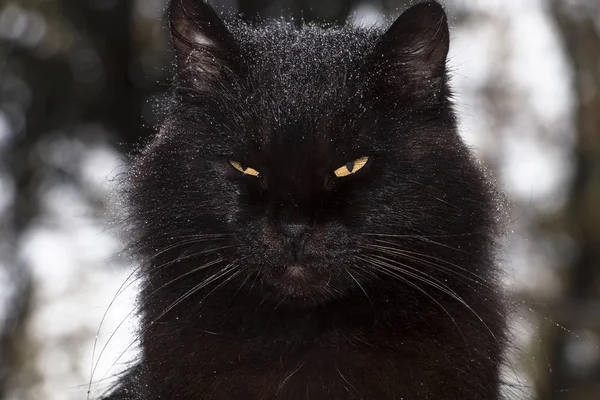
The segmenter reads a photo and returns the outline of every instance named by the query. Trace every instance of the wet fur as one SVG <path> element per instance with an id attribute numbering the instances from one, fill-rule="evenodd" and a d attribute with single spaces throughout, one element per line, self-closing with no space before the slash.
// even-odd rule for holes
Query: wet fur
<path id="1" fill-rule="evenodd" d="M 458 136 L 446 69 L 447 29 L 445 15 L 434 1 L 422 6 L 386 31 L 311 26 L 297 27 L 284 21 L 252 26 L 230 20 L 225 31 L 208 6 L 192 0 L 174 0 L 170 9 L 178 66 L 174 81 L 172 112 L 153 141 L 136 158 L 126 183 L 133 248 L 141 261 L 141 359 L 107 399 L 374 399 L 491 400 L 499 398 L 499 371 L 504 343 L 504 312 L 497 284 L 497 270 L 494 255 L 497 236 L 495 190 Z M 290 241 L 280 232 L 290 224 L 307 224 L 309 233 L 300 256 L 290 258 Z M 367 155 L 370 163 L 350 178 L 336 179 L 331 172 L 348 161 Z M 262 178 L 246 177 L 230 166 L 230 158 L 261 171 Z M 284 273 L 290 263 L 300 265 L 304 277 L 290 284 Z"/>

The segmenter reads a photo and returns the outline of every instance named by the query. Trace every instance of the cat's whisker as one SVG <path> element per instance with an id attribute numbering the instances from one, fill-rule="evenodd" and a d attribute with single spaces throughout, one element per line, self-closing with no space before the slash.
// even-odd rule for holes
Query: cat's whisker
<path id="1" fill-rule="evenodd" d="M 445 284 L 424 272 L 395 260 L 378 255 L 371 255 L 373 256 L 366 255 L 365 257 L 373 261 L 379 262 L 388 267 L 388 268 L 402 270 L 402 273 L 416 278 L 436 288 L 446 294 L 454 298 L 460 302 L 465 303 L 463 299 Z"/>
<path id="2" fill-rule="evenodd" d="M 157 317 L 153 322 L 154 323 L 179 304 L 209 284 L 221 278 L 235 268 L 236 260 L 227 265 L 220 271 L 214 274 L 189 290 L 170 306 L 157 316 Z M 141 330 L 125 349 L 124 349 L 110 367 L 109 370 L 113 368 L 116 364 L 135 343 L 150 327 L 149 325 Z M 132 310 L 120 324 L 111 336 L 101 352 L 97 361 L 94 370 L 97 368 L 101 356 L 116 331 L 135 310 Z M 169 284 L 165 284 L 158 289 L 152 292 L 147 298 L 154 294 L 159 290 L 164 289 Z M 204 265 L 193 270 L 195 272 L 204 269 L 205 265 Z M 172 281 L 172 283 L 184 277 L 180 276 Z M 215 265 L 214 260 L 210 265 Z M 187 275 L 192 274 L 191 270 Z"/>
<path id="3" fill-rule="evenodd" d="M 275 306 L 274 305 L 273 311 L 276 311 L 281 305 L 282 304 L 286 301 L 288 297 L 286 293 L 285 295 L 281 296 L 280 300 L 279 300 Z M 266 302 L 266 296 L 261 303 L 262 305 L 265 300 Z"/>
<path id="4" fill-rule="evenodd" d="M 473 254 L 465 250 L 455 247 L 451 246 L 447 244 L 436 241 L 428 237 L 418 237 L 416 238 L 427 243 L 442 247 L 447 249 L 465 254 L 471 256 L 473 256 Z"/>
<path id="5" fill-rule="evenodd" d="M 226 233 L 199 233 L 201 234 L 195 233 L 197 234 L 191 234 L 176 236 L 170 236 L 171 239 L 185 239 L 192 238 L 209 239 L 214 238 L 216 239 L 225 238 L 233 235 Z"/>
<path id="6" fill-rule="evenodd" d="M 110 309 L 122 292 L 128 288 L 133 283 L 126 283 L 140 270 L 141 266 L 139 266 L 132 271 L 123 282 L 112 299 L 105 311 L 102 317 L 95 336 L 92 352 L 90 371 L 90 380 L 88 386 L 88 400 L 90 395 L 93 378 L 94 373 L 97 367 L 97 362 L 95 366 L 94 364 L 95 354 L 96 352 L 98 340 L 102 327 Z M 133 313 L 131 312 L 125 317 L 127 318 Z M 135 282 L 139 278 L 137 278 L 133 281 Z M 119 326 L 125 321 L 124 319 Z M 101 357 L 102 353 L 98 356 Z"/>
<path id="7" fill-rule="evenodd" d="M 220 259 L 213 260 L 206 263 L 187 272 L 178 276 L 170 281 L 162 285 L 158 288 L 151 292 L 145 299 L 146 300 L 159 291 L 182 279 L 195 273 L 201 271 L 210 267 L 218 264 L 225 260 L 222 258 L 218 258 Z"/>
<path id="8" fill-rule="evenodd" d="M 225 250 L 237 247 L 236 245 L 225 245 L 227 246 L 222 246 L 214 248 L 205 249 L 191 254 L 188 252 L 192 251 L 192 248 L 189 248 L 176 258 L 164 264 L 162 264 L 161 268 L 165 266 L 175 264 L 182 261 L 199 256 L 200 255 L 207 254 L 218 251 Z"/>
<path id="9" fill-rule="evenodd" d="M 420 280 L 445 293 L 456 300 L 470 311 L 483 325 L 497 343 L 501 343 L 499 340 L 490 328 L 481 317 L 469 304 L 446 285 L 443 284 L 438 280 L 425 274 L 420 271 L 398 261 L 379 256 L 374 257 L 382 258 L 387 261 L 378 261 L 391 268 L 394 268 L 393 264 L 389 264 L 388 262 L 393 262 L 402 267 L 421 272 L 427 278 L 417 275 L 414 277 Z M 407 275 L 412 273 L 401 268 L 397 270 Z M 425 279 L 429 282 L 427 282 L 422 279 Z"/>
<path id="10" fill-rule="evenodd" d="M 493 284 L 487 282 L 478 275 L 454 263 L 448 262 L 442 259 L 422 253 L 401 249 L 371 244 L 358 246 L 364 249 L 391 255 L 399 256 L 433 268 L 448 274 L 455 276 L 457 276 L 498 293 L 498 291 Z M 446 266 L 427 260 L 422 259 L 427 258 L 438 261 L 447 265 Z M 448 267 L 455 268 L 465 272 L 473 276 L 473 277 L 468 276 L 465 274 L 454 270 Z M 394 243 L 382 241 L 383 242 L 392 244 Z"/>
<path id="11" fill-rule="evenodd" d="M 425 272 L 394 259 L 393 259 L 377 254 L 372 255 L 367 255 L 368 258 L 377 260 L 390 268 L 399 268 L 406 274 L 415 274 L 420 279 L 426 279 L 428 284 L 429 284 L 458 301 L 464 305 L 468 304 L 454 291 L 447 285 L 442 282 L 438 279 L 430 275 Z"/>
<path id="12" fill-rule="evenodd" d="M 415 278 L 425 283 L 432 285 L 425 280 L 419 279 L 419 277 L 409 273 L 399 268 L 394 269 L 389 267 L 384 264 L 364 258 L 358 256 L 358 258 L 376 268 L 382 273 L 391 277 L 393 277 L 413 287 L 437 304 L 450 319 L 464 340 L 466 345 L 470 350 L 470 345 L 457 321 L 452 315 L 441 303 L 419 286 L 413 282 L 398 274 L 401 273 Z"/>
<path id="13" fill-rule="evenodd" d="M 220 257 L 219 259 L 208 262 L 181 275 L 167 283 L 162 285 L 158 288 L 153 291 L 148 295 L 141 301 L 145 301 L 161 290 L 178 281 L 190 275 L 222 262 L 224 260 Z M 110 342 L 121 327 L 133 314 L 137 310 L 133 309 L 126 315 L 113 331 L 106 342 L 98 356 L 98 359 L 92 369 L 91 374 L 90 381 L 90 385 L 88 389 L 91 389 L 91 382 L 92 380 L 101 358 Z M 100 328 L 97 333 L 96 339 L 95 344 L 100 331 Z M 108 311 L 108 309 L 105 313 L 105 317 Z M 133 273 L 129 275 L 131 277 Z"/>
<path id="14" fill-rule="evenodd" d="M 160 314 L 151 324 L 153 324 L 171 310 L 186 299 L 196 293 L 204 287 L 226 275 L 228 273 L 236 267 L 230 268 L 235 262 L 225 267 L 225 269 L 213 275 L 199 284 L 195 286 L 183 295 Z M 126 353 L 140 338 L 151 326 L 149 325 L 142 329 L 123 351 L 120 354 L 110 367 L 109 370 L 113 368 L 116 364 Z M 104 375 L 102 379 L 106 376 Z"/>
<path id="15" fill-rule="evenodd" d="M 305 365 L 306 361 L 304 361 L 294 370 L 289 374 L 282 381 L 279 385 L 277 390 L 275 394 L 278 395 L 284 387 L 285 385 L 289 380 L 295 374 Z"/>
<path id="16" fill-rule="evenodd" d="M 204 243 L 208 241 L 219 239 L 222 241 L 223 237 L 213 238 L 190 238 L 187 240 L 175 243 L 165 248 L 149 257 L 148 259 L 151 260 L 155 259 L 164 254 L 174 249 L 182 246 L 189 245 Z"/>
<path id="17" fill-rule="evenodd" d="M 170 311 L 178 305 L 203 288 L 209 284 L 217 280 L 226 275 L 237 267 L 238 260 L 236 260 L 229 264 L 220 271 L 214 274 L 202 282 L 195 286 L 170 305 L 153 320 L 152 319 L 151 324 L 154 324 Z M 147 329 L 148 327 L 144 328 Z"/>
<path id="18" fill-rule="evenodd" d="M 336 370 L 341 378 L 354 390 L 354 393 L 351 392 L 349 388 L 344 385 L 344 386 L 346 390 L 351 396 L 358 395 L 359 395 L 359 398 L 361 398 L 360 394 L 354 385 L 351 384 L 346 377 L 342 374 L 340 370 L 336 366 Z"/>
<path id="19" fill-rule="evenodd" d="M 232 274 L 212 290 L 204 297 L 200 300 L 200 303 L 204 302 L 208 297 L 219 289 L 226 285 L 229 282 L 234 279 L 242 273 L 242 270 L 239 270 Z"/>
<path id="20" fill-rule="evenodd" d="M 238 295 L 244 286 L 245 286 L 252 274 L 251 273 L 247 273 L 246 276 L 246 277 L 241 283 L 236 291 L 232 297 L 232 302 L 236 299 Z M 247 267 L 243 269 L 239 272 L 247 272 L 248 269 Z"/>
<path id="21" fill-rule="evenodd" d="M 368 269 L 363 268 L 361 263 L 355 262 L 351 265 L 354 267 L 356 267 L 360 269 L 361 271 L 362 272 L 370 276 L 371 278 L 376 279 L 381 279 L 381 276 L 372 271 Z M 358 257 L 355 258 L 358 259 Z"/>
<path id="22" fill-rule="evenodd" d="M 471 352 L 471 347 L 462 330 L 455 320 L 445 307 L 444 307 L 434 298 L 422 289 L 407 279 L 397 276 L 397 272 L 416 279 L 448 295 L 456 300 L 474 314 L 476 318 L 480 321 L 496 342 L 500 344 L 498 339 L 476 311 L 474 311 L 462 298 L 452 291 L 447 290 L 443 287 L 430 281 L 429 279 L 413 274 L 401 268 L 395 268 L 391 265 L 373 260 L 369 261 L 368 259 L 363 261 L 369 262 L 376 267 L 380 267 L 380 271 L 390 276 L 393 276 L 406 282 L 409 283 L 423 293 L 441 307 L 446 314 L 450 317 L 454 325 L 458 328 L 459 332 L 468 348 Z M 395 275 L 392 271 L 396 271 Z"/>
<path id="23" fill-rule="evenodd" d="M 401 249 L 390 249 L 384 250 L 380 248 L 375 249 L 361 245 L 357 247 L 376 252 L 378 251 L 386 254 L 398 256 L 433 268 L 445 273 L 453 275 L 468 281 L 472 282 L 493 293 L 503 297 L 503 301 L 513 307 L 522 307 L 524 303 L 505 296 L 505 291 L 499 288 L 493 281 L 489 282 L 473 272 L 465 268 L 458 265 L 442 259 L 422 253 Z M 445 267 L 439 264 L 424 260 L 418 257 L 433 259 L 452 267 L 456 268 L 475 277 L 473 278 L 461 273 Z M 376 240 L 378 241 L 399 246 L 398 243 L 391 242 L 380 240 Z M 502 311 L 498 311 L 498 315 L 502 315 Z"/>
<path id="24" fill-rule="evenodd" d="M 131 277 L 137 274 L 142 268 L 142 266 L 138 266 L 128 276 L 118 290 L 115 296 L 107 308 L 106 313 L 115 300 L 119 296 L 133 284 L 141 279 L 141 275 L 134 279 L 135 280 L 129 281 Z M 147 273 L 151 273 L 157 270 L 173 264 L 182 260 L 181 258 L 158 265 L 148 270 Z M 204 252 L 199 252 L 192 255 L 183 259 L 194 257 L 202 254 L 206 254 L 212 252 L 213 250 L 216 251 L 224 249 L 224 247 L 220 247 L 222 248 L 210 249 Z M 182 245 L 189 244 L 193 244 L 196 242 L 191 242 L 182 244 Z M 170 249 L 173 249 L 178 246 L 174 246 Z M 103 321 L 106 315 L 103 316 Z M 152 259 L 153 257 L 149 258 Z"/>
<path id="25" fill-rule="evenodd" d="M 252 291 L 252 290 L 258 279 L 260 274 L 257 272 L 254 273 L 254 278 L 251 285 L 249 290 Z"/>
<path id="26" fill-rule="evenodd" d="M 95 356 L 97 338 L 99 334 L 102 327 L 104 321 L 111 307 L 119 296 L 124 292 L 132 285 L 141 279 L 141 275 L 130 281 L 131 278 L 135 275 L 141 270 L 142 266 L 139 266 L 132 271 L 121 285 L 112 299 L 104 313 L 97 331 L 96 337 L 92 354 L 92 361 Z M 167 266 L 175 263 L 182 260 L 181 259 L 177 259 L 159 265 L 152 268 L 147 272 L 150 273 Z M 196 256 L 208 253 L 212 251 L 210 249 L 209 251 L 196 253 L 191 256 Z M 213 249 L 216 250 L 221 250 L 224 248 Z"/>
<path id="27" fill-rule="evenodd" d="M 435 234 L 431 235 L 415 234 L 392 234 L 380 233 L 364 232 L 360 234 L 364 236 L 387 237 L 395 238 L 418 239 L 445 238 L 460 237 L 478 235 L 488 233 L 484 231 L 476 231 L 474 232 L 461 233 L 453 234 Z"/>
<path id="28" fill-rule="evenodd" d="M 386 254 L 402 257 L 407 259 L 438 270 L 444 273 L 456 276 L 463 279 L 478 285 L 485 289 L 490 291 L 495 294 L 503 297 L 503 301 L 513 307 L 522 307 L 523 303 L 506 296 L 503 290 L 498 288 L 493 281 L 489 282 L 484 279 L 480 276 L 469 270 L 456 264 L 444 260 L 436 257 L 421 253 L 402 249 L 392 249 L 372 248 L 364 246 L 358 246 L 360 247 L 375 252 L 379 251 Z M 418 258 L 421 257 L 433 259 L 452 267 L 459 269 L 473 276 L 475 278 L 472 278 L 461 273 L 445 267 L 439 264 Z M 398 245 L 397 243 L 382 241 L 380 241 L 389 244 Z M 502 315 L 502 311 L 498 311 L 498 315 Z"/>
<path id="29" fill-rule="evenodd" d="M 123 370 L 125 371 L 121 371 L 108 376 L 104 378 L 95 380 L 91 382 L 91 383 L 88 387 L 86 400 L 90 400 L 91 392 L 91 385 L 95 385 L 107 382 L 113 381 L 114 379 L 124 375 L 128 372 L 128 369 Z M 104 391 L 99 397 L 99 398 L 103 398 L 110 393 L 111 389 L 107 387 Z M 82 386 L 78 386 L 78 388 L 82 388 L 88 385 L 80 385 Z"/>
<path id="30" fill-rule="evenodd" d="M 179 257 L 174 259 L 155 266 L 144 272 L 146 274 L 150 274 L 158 270 L 178 263 L 185 260 L 203 255 L 209 254 L 216 251 L 224 250 L 237 247 L 238 246 L 232 245 L 230 246 L 225 246 L 212 249 L 208 249 L 191 254 L 182 253 Z M 143 277 L 140 275 L 132 281 L 127 284 L 121 291 L 122 292 L 128 288 Z M 136 271 L 140 271 L 141 267 L 138 267 L 130 276 L 134 274 Z"/>
<path id="31" fill-rule="evenodd" d="M 346 270 L 346 272 L 351 278 L 358 286 L 364 294 L 365 296 L 369 301 L 372 305 L 372 302 L 369 296 L 364 288 L 361 284 L 352 274 L 349 270 Z"/>
<path id="32" fill-rule="evenodd" d="M 429 258 L 449 265 L 457 268 L 466 272 L 473 274 L 473 272 L 465 268 L 438 257 L 433 256 L 409 250 L 406 250 L 404 246 L 400 243 L 379 239 L 375 239 L 374 242 L 386 244 L 394 246 L 398 246 L 396 248 L 390 247 L 380 246 L 381 248 L 385 248 L 389 250 L 395 250 L 417 255 Z"/>

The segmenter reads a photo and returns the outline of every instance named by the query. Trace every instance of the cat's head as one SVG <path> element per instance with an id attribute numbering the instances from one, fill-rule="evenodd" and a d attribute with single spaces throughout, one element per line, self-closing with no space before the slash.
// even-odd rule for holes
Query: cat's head
<path id="1" fill-rule="evenodd" d="M 189 290 L 189 280 L 199 283 L 226 267 L 244 292 L 243 282 L 258 282 L 264 295 L 318 303 L 369 287 L 376 279 L 393 281 L 395 257 L 403 250 L 407 260 L 425 251 L 425 237 L 450 246 L 447 239 L 487 229 L 491 223 L 484 180 L 458 136 L 447 83 L 448 24 L 443 7 L 432 1 L 414 6 L 399 17 L 386 32 L 351 28 L 294 27 L 293 23 L 282 21 L 255 27 L 239 22 L 224 23 L 206 3 L 194 0 L 172 0 L 170 7 L 170 20 L 177 64 L 174 81 L 174 108 L 158 135 L 137 159 L 132 172 L 132 200 L 144 256 L 151 259 L 165 253 L 174 261 L 165 268 L 148 270 L 151 275 L 177 270 Z M 469 237 L 462 246 L 465 251 L 487 239 Z M 427 252 L 432 258 L 444 251 L 441 247 Z"/>

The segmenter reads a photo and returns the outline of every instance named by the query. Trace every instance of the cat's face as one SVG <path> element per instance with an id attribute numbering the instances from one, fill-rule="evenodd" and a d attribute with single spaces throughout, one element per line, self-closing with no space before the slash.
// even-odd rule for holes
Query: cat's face
<path id="1" fill-rule="evenodd" d="M 326 301 L 369 286 L 371 281 L 386 276 L 374 272 L 373 266 L 386 267 L 386 254 L 373 255 L 373 251 L 407 235 L 449 235 L 468 229 L 468 205 L 455 204 L 459 193 L 467 204 L 477 192 L 462 183 L 477 175 L 456 132 L 447 90 L 445 64 L 448 47 L 448 31 L 444 11 L 435 3 L 417 6 L 401 16 L 383 36 L 348 28 L 327 30 L 311 27 L 299 30 L 282 23 L 256 29 L 240 25 L 225 27 L 209 8 L 198 1 L 174 1 L 171 14 L 178 60 L 177 103 L 161 132 L 138 161 L 134 176 L 138 194 L 135 200 L 142 221 L 155 237 L 146 236 L 154 253 L 178 245 L 176 238 L 203 238 L 179 247 L 175 256 L 191 257 L 190 268 L 213 261 L 235 268 L 241 289 L 260 287 L 262 295 L 311 303 Z"/>

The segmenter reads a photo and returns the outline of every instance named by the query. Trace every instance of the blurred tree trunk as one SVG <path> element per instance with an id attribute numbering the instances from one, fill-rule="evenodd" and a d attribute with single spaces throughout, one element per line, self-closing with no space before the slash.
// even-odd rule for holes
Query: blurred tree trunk
<path id="1" fill-rule="evenodd" d="M 586 343 L 586 338 L 579 338 L 575 335 L 585 331 L 593 333 L 599 338 L 598 326 L 591 325 L 598 316 L 593 307 L 599 301 L 600 267 L 600 32 L 597 24 L 600 19 L 600 4 L 593 0 L 574 2 L 569 6 L 560 0 L 552 0 L 551 9 L 564 41 L 564 47 L 572 67 L 574 92 L 576 96 L 576 107 L 574 111 L 576 134 L 576 142 L 573 156 L 574 174 L 570 191 L 570 199 L 564 212 L 563 220 L 564 228 L 575 244 L 575 255 L 564 271 L 562 278 L 564 286 L 562 303 L 569 306 L 569 310 L 552 317 L 566 329 L 553 329 L 545 344 L 547 355 L 547 368 L 543 368 L 545 375 L 539 383 L 538 391 L 540 400 L 600 400 L 600 361 L 596 359 L 595 364 L 579 369 L 568 349 L 574 341 L 584 341 L 583 346 L 596 346 L 596 343 Z"/>
<path id="2" fill-rule="evenodd" d="M 33 295 L 33 283 L 29 271 L 22 265 L 15 261 L 12 265 L 9 266 L 10 270 L 5 272 L 13 285 L 11 295 L 8 297 L 7 302 L 9 309 L 7 314 L 0 327 L 0 399 L 4 399 L 7 395 L 14 383 L 12 380 L 14 371 L 22 365 L 22 355 L 19 350 L 26 344 L 26 332 L 28 317 L 30 314 Z M 13 261 L 9 259 L 4 261 Z"/>
<path id="3" fill-rule="evenodd" d="M 14 200 L 5 220 L 1 220 L 1 235 L 6 235 L 8 245 L 3 248 L 2 260 L 8 266 L 5 275 L 10 279 L 12 292 L 8 301 L 9 311 L 5 321 L 0 321 L 0 399 L 5 398 L 11 387 L 16 390 L 13 395 L 20 396 L 18 387 L 31 387 L 36 380 L 35 361 L 31 359 L 36 347 L 28 333 L 28 318 L 35 299 L 35 288 L 27 265 L 18 261 L 18 254 L 23 236 L 40 215 L 43 191 L 41 187 L 48 177 L 68 181 L 79 188 L 78 177 L 50 170 L 40 154 L 40 144 L 57 135 L 76 138 L 83 141 L 93 139 L 82 134 L 82 128 L 88 124 L 98 124 L 111 134 L 107 140 L 124 152 L 128 152 L 146 136 L 150 134 L 152 127 L 144 126 L 141 118 L 144 103 L 150 95 L 161 89 L 155 84 L 140 88 L 136 74 L 143 75 L 139 67 L 138 55 L 133 47 L 133 0 L 118 1 L 108 7 L 93 8 L 95 2 L 75 0 L 60 0 L 47 7 L 38 10 L 54 24 L 64 23 L 71 31 L 69 50 L 41 58 L 32 49 L 17 42 L 0 43 L 3 47 L 0 55 L 8 57 L 7 71 L 27 85 L 32 101 L 22 110 L 26 121 L 24 132 L 14 132 L 7 149 L 1 155 L 1 161 L 12 178 L 16 191 Z M 91 68 L 101 71 L 99 79 L 77 76 L 74 65 L 78 58 Z M 39 6 L 38 2 L 17 0 L 16 4 L 25 11 L 34 10 Z"/>

